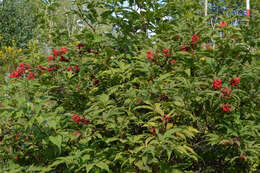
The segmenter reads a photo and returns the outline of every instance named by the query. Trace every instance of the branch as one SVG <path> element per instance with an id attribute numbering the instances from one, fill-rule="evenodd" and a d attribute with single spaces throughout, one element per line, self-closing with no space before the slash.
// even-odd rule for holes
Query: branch
<path id="1" fill-rule="evenodd" d="M 84 16 L 82 11 L 80 7 L 79 8 L 79 4 L 77 4 L 77 8 L 79 11 L 80 16 L 87 25 L 91 28 L 94 33 L 96 32 L 95 28 L 91 25 L 89 23 Z"/>

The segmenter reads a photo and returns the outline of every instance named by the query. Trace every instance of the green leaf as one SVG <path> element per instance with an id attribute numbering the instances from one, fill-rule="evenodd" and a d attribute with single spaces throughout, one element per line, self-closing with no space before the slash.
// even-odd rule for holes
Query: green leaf
<path id="1" fill-rule="evenodd" d="M 133 110 L 143 109 L 154 110 L 151 106 L 144 105 L 142 106 L 136 106 Z"/>
<path id="2" fill-rule="evenodd" d="M 168 160 L 170 160 L 172 152 L 173 151 L 168 149 L 166 150 L 167 152 Z"/>
<path id="3" fill-rule="evenodd" d="M 81 157 L 84 163 L 85 162 L 87 161 L 90 160 L 91 156 L 87 154 L 86 154 Z"/>
<path id="4" fill-rule="evenodd" d="M 102 41 L 102 37 L 99 35 L 94 35 L 94 41 L 92 42 L 97 43 L 98 43 Z"/>
<path id="5" fill-rule="evenodd" d="M 167 74 L 160 75 L 160 77 L 156 80 L 159 81 L 163 81 L 173 75 L 169 73 L 165 73 Z"/>
<path id="6" fill-rule="evenodd" d="M 101 162 L 95 164 L 95 165 L 103 170 L 105 170 L 109 172 L 109 166 L 105 163 L 103 161 L 99 161 Z"/>
<path id="7" fill-rule="evenodd" d="M 138 160 L 140 161 L 135 162 L 135 165 L 141 170 L 145 170 L 149 171 L 149 168 L 145 165 L 144 164 L 142 160 Z"/>
<path id="8" fill-rule="evenodd" d="M 173 169 L 169 172 L 172 173 L 183 173 L 183 172 L 177 169 Z"/>
<path id="9" fill-rule="evenodd" d="M 50 136 L 49 139 L 52 143 L 58 147 L 60 152 L 61 152 L 62 138 L 62 136 Z"/>
<path id="10" fill-rule="evenodd" d="M 184 105 L 184 103 L 180 101 L 175 101 L 173 102 L 176 106 L 183 107 Z"/>
<path id="11" fill-rule="evenodd" d="M 89 173 L 91 170 L 95 165 L 96 164 L 86 164 L 85 169 L 86 167 L 86 172 Z"/>
<path id="12" fill-rule="evenodd" d="M 154 109 L 155 112 L 161 114 L 159 115 L 164 116 L 165 115 L 164 112 L 160 107 L 160 103 L 156 103 Z"/>
<path id="13" fill-rule="evenodd" d="M 189 78 L 191 75 L 191 70 L 190 69 L 186 69 L 185 72 L 188 76 Z"/>

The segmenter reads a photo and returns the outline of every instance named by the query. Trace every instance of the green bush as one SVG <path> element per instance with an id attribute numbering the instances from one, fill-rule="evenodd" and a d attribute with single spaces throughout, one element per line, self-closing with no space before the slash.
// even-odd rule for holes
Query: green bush
<path id="1" fill-rule="evenodd" d="M 193 14 L 191 22 L 187 22 L 182 18 L 183 23 L 163 23 L 156 30 L 157 34 L 150 38 L 146 35 L 138 34 L 128 43 L 129 38 L 120 39 L 121 35 L 102 34 L 89 30 L 85 30 L 79 35 L 71 39 L 71 43 L 65 46 L 52 49 L 52 55 L 46 57 L 36 50 L 26 49 L 27 55 L 20 59 L 20 63 L 15 71 L 11 72 L 9 81 L 1 87 L 1 94 L 0 171 L 5 172 L 164 172 L 256 172 L 260 169 L 260 104 L 259 90 L 260 78 L 260 70 L 255 63 L 260 54 L 251 48 L 257 49 L 257 39 L 248 40 L 248 33 L 254 33 L 253 23 L 248 26 L 245 21 L 239 28 L 231 25 L 211 27 L 207 25 L 206 18 Z M 174 4 L 169 3 L 163 8 L 173 10 Z M 75 38 L 80 40 L 80 44 L 75 44 Z M 188 4 L 182 8 L 188 8 Z"/>

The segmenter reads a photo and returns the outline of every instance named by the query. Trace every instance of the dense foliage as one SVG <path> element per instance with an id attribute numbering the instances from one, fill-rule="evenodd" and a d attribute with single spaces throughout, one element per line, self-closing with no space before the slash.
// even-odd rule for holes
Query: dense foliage
<path id="1" fill-rule="evenodd" d="M 26 46 L 26 42 L 27 42 L 32 39 L 36 36 L 34 30 L 39 22 L 37 19 L 37 12 L 35 11 L 35 7 L 33 3 L 32 3 L 27 0 L 4 0 L 0 1 L 0 35 L 6 39 L 1 40 L 0 45 L 1 46 L 11 46 L 14 40 L 20 47 L 22 47 Z"/>
<path id="2" fill-rule="evenodd" d="M 13 65 L 18 66 L 10 69 L 7 80 L 1 85 L 0 126 L 0 172 L 153 172 L 256 172 L 260 170 L 260 71 L 258 59 L 260 55 L 259 21 L 260 17 L 259 9 L 252 10 L 252 18 L 248 18 L 242 13 L 230 16 L 233 6 L 218 14 L 212 12 L 205 18 L 201 1 L 172 1 L 168 2 L 142 1 L 134 2 L 130 1 L 125 5 L 119 1 L 106 0 L 90 1 L 76 0 L 69 14 L 75 14 L 84 27 L 70 35 L 55 31 L 50 35 L 52 51 L 47 55 L 40 49 L 43 43 L 31 42 L 22 52 L 18 49 L 5 47 L 6 51 L 15 51 Z M 226 1 L 228 8 L 232 1 Z"/>

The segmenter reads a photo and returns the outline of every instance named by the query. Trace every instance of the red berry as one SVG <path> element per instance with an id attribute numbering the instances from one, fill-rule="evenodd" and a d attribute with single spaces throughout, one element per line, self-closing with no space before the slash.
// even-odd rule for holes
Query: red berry
<path id="1" fill-rule="evenodd" d="M 240 158 L 244 160 L 246 159 L 246 155 L 244 154 L 240 154 Z"/>
<path id="2" fill-rule="evenodd" d="M 231 104 L 230 106 L 227 102 L 226 104 L 222 106 L 223 111 L 228 113 L 231 112 Z"/>
<path id="3" fill-rule="evenodd" d="M 180 133 L 176 132 L 172 134 L 172 135 L 176 136 Z"/>
<path id="4" fill-rule="evenodd" d="M 147 54 L 147 59 L 151 60 L 149 59 L 151 59 L 151 55 L 149 54 Z"/>
<path id="5" fill-rule="evenodd" d="M 93 80 L 93 85 L 97 85 L 99 82 L 99 80 L 95 78 Z"/>
<path id="6" fill-rule="evenodd" d="M 238 83 L 240 83 L 241 78 L 239 77 L 232 79 L 230 82 L 231 85 L 236 87 Z"/>
<path id="7" fill-rule="evenodd" d="M 221 88 L 221 86 L 222 80 L 215 79 L 213 82 L 212 87 L 214 90 L 217 90 Z"/>
<path id="8" fill-rule="evenodd" d="M 222 21 L 220 25 L 219 23 L 219 26 L 222 27 L 220 28 L 225 27 L 227 26 L 227 23 L 224 21 Z"/>
<path id="9" fill-rule="evenodd" d="M 16 134 L 16 140 L 20 139 L 19 138 L 19 134 Z"/>
<path id="10" fill-rule="evenodd" d="M 76 136 L 76 135 L 80 134 L 81 137 L 81 135 L 77 130 L 76 133 L 75 131 L 73 135 L 72 133 L 72 136 Z"/>
<path id="11" fill-rule="evenodd" d="M 176 39 L 179 39 L 180 37 L 179 33 L 178 35 L 177 33 L 175 36 Z"/>
<path id="12" fill-rule="evenodd" d="M 209 50 L 211 49 L 211 47 L 208 43 L 208 45 L 206 45 L 206 49 Z"/>
<path id="13" fill-rule="evenodd" d="M 237 143 L 235 142 L 238 142 L 238 140 L 239 139 L 235 138 L 234 137 L 233 142 Z"/>
<path id="14" fill-rule="evenodd" d="M 154 134 L 155 134 L 155 130 L 156 129 L 152 128 L 151 133 Z"/>
<path id="15" fill-rule="evenodd" d="M 150 54 L 151 54 L 151 51 L 149 50 L 145 53 Z"/>
<path id="16" fill-rule="evenodd" d="M 224 142 L 224 146 L 232 144 L 229 142 Z"/>
<path id="17" fill-rule="evenodd" d="M 163 51 L 165 53 L 167 53 L 169 50 L 170 49 L 164 48 Z"/>
<path id="18" fill-rule="evenodd" d="M 171 60 L 170 64 L 173 65 L 176 63 L 176 60 L 172 59 L 174 60 Z"/>

